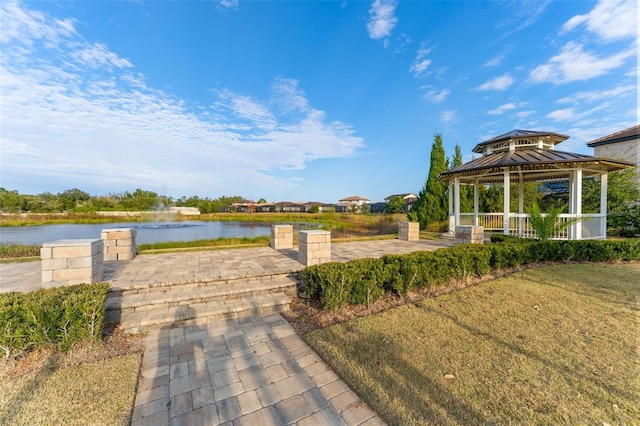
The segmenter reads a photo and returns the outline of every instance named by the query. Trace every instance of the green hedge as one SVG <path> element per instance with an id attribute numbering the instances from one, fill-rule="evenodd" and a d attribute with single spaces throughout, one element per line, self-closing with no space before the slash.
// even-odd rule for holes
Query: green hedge
<path id="1" fill-rule="evenodd" d="M 15 356 L 42 346 L 50 345 L 67 352 L 75 343 L 85 340 L 96 340 L 101 337 L 104 318 L 106 298 L 110 287 L 106 282 L 99 284 L 82 284 L 73 286 L 43 289 L 27 293 L 0 293 L 0 346 L 6 357 Z"/>
<path id="2" fill-rule="evenodd" d="M 569 261 L 588 262 L 602 262 L 640 260 L 640 239 L 634 239 L 615 241 L 541 241 L 507 238 L 502 242 L 485 245 L 460 245 L 450 248 L 444 248 L 433 251 L 417 252 L 401 255 L 387 255 L 379 259 L 360 259 L 344 263 L 335 262 L 307 267 L 302 272 L 302 278 L 308 295 L 320 301 L 324 309 L 331 310 L 350 304 L 371 304 L 388 292 L 403 294 L 417 288 L 427 288 L 446 284 L 453 280 L 463 280 L 469 277 L 480 277 L 494 270 L 513 267 L 534 262 L 565 262 Z"/>

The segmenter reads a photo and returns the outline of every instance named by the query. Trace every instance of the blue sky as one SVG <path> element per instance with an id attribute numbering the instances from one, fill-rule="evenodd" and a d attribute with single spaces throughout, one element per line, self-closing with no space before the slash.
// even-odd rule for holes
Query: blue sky
<path id="1" fill-rule="evenodd" d="M 25 193 L 57 192 L 76 187 L 96 195 L 141 188 L 172 196 L 191 195 L 216 198 L 223 195 L 240 195 L 253 199 L 336 202 L 340 198 L 356 194 L 378 202 L 390 194 L 419 191 L 428 172 L 429 154 L 435 131 L 441 133 L 448 156 L 458 143 L 467 161 L 476 143 L 515 129 L 554 131 L 572 137 L 557 149 L 592 154 L 586 142 L 638 124 L 638 4 L 633 0 L 569 1 L 286 1 L 190 1 L 14 2 L 0 1 L 0 187 Z"/>

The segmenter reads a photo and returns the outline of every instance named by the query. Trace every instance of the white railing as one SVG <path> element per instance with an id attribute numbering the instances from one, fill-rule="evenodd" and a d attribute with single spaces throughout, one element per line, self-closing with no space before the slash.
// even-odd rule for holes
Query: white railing
<path id="1" fill-rule="evenodd" d="M 579 217 L 579 223 L 570 225 L 563 230 L 552 237 L 554 239 L 576 239 L 578 232 L 578 227 L 581 227 L 581 239 L 604 239 L 606 236 L 606 216 L 599 214 L 584 214 L 579 216 L 571 214 L 560 214 L 557 219 L 558 223 L 568 223 Z M 530 222 L 530 216 L 527 214 L 509 213 L 509 234 L 526 238 L 537 238 L 537 235 L 531 227 Z M 478 216 L 477 226 L 482 226 L 487 231 L 504 231 L 504 213 L 479 213 Z M 474 225 L 474 213 L 460 213 L 460 225 Z"/>
<path id="2" fill-rule="evenodd" d="M 504 226 L 504 220 L 503 222 L 504 213 L 478 213 L 478 222 L 477 226 L 482 226 L 485 230 L 490 231 L 494 231 L 503 230 Z M 460 213 L 460 225 L 474 225 L 474 213 Z"/>

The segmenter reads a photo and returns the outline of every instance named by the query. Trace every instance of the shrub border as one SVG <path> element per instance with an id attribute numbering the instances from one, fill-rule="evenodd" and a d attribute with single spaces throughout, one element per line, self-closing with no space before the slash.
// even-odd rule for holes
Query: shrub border
<path id="1" fill-rule="evenodd" d="M 334 262 L 306 267 L 302 272 L 302 280 L 309 297 L 319 300 L 324 310 L 334 310 L 347 305 L 372 304 L 387 293 L 405 294 L 414 289 L 430 288 L 446 284 L 455 280 L 465 280 L 471 277 L 481 277 L 493 271 L 539 262 L 607 262 L 640 260 L 640 239 L 601 241 L 603 240 L 540 241 L 498 237 L 494 243 L 486 245 L 465 244 L 449 248 L 442 248 L 432 251 L 422 251 L 399 255 L 386 255 L 378 259 L 370 258 L 358 259 L 343 263 Z"/>
<path id="2" fill-rule="evenodd" d="M 0 347 L 6 358 L 15 357 L 43 346 L 52 346 L 63 352 L 70 350 L 73 346 L 82 341 L 98 341 L 102 335 L 107 294 L 110 288 L 109 283 L 97 283 L 42 289 L 26 293 L 13 292 L 0 294 Z"/>

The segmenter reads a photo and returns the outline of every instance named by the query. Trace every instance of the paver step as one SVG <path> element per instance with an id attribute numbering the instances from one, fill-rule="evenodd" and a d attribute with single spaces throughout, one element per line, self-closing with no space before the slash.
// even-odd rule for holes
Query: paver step
<path id="1" fill-rule="evenodd" d="M 120 330 L 131 333 L 140 333 L 157 327 L 168 326 L 180 326 L 206 323 L 224 319 L 234 319 L 272 313 L 278 313 L 288 310 L 292 299 L 282 292 L 245 297 L 229 300 L 221 300 L 168 307 L 164 306 L 149 310 L 128 314 L 123 317 L 120 323 Z"/>
<path id="2" fill-rule="evenodd" d="M 213 319 L 241 317 L 266 313 L 281 312 L 289 309 L 290 297 L 296 297 L 298 281 L 289 274 L 267 276 L 209 282 L 151 286 L 124 290 L 118 289 L 110 292 L 106 302 L 105 322 L 109 324 L 119 324 L 122 330 L 130 332 L 140 332 L 149 328 L 166 324 L 177 325 L 206 322 Z"/>
<path id="3" fill-rule="evenodd" d="M 258 279 L 243 279 L 192 284 L 179 284 L 168 286 L 129 290 L 121 292 L 111 292 L 108 297 L 106 305 L 106 311 L 119 310 L 123 312 L 135 312 L 152 309 L 161 306 L 171 307 L 186 304 L 203 303 L 218 300 L 228 300 L 257 295 L 282 292 L 291 296 L 296 296 L 297 280 L 287 275 L 265 277 Z"/>

